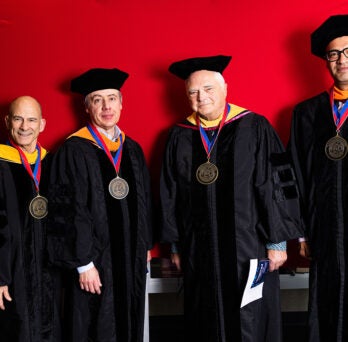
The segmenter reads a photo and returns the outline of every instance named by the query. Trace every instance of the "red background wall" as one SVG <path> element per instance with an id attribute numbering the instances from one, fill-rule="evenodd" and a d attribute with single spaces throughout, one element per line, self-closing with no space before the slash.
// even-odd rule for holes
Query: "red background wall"
<path id="1" fill-rule="evenodd" d="M 294 104 L 327 88 L 331 84 L 323 62 L 310 54 L 309 34 L 330 15 L 348 13 L 348 0 L 297 0 L 287 1 L 265 0 L 261 1 L 211 0 L 46 0 L 0 0 L 0 87 L 0 112 L 5 116 L 8 103 L 18 95 L 32 95 L 41 102 L 47 122 L 47 128 L 40 138 L 41 144 L 54 151 L 65 137 L 83 124 L 85 118 L 81 97 L 69 94 L 69 82 L 71 78 L 92 67 L 117 67 L 130 73 L 130 77 L 123 88 L 124 104 L 120 127 L 142 145 L 150 168 L 156 193 L 160 162 L 167 129 L 173 123 L 184 117 L 190 112 L 185 99 L 183 82 L 166 72 L 170 63 L 180 59 L 197 56 L 221 54 L 229 54 L 233 56 L 232 62 L 224 74 L 229 88 L 229 101 L 253 110 L 266 116 L 274 126 L 285 144 L 288 139 L 291 111 Z M 3 141 L 6 137 L 1 117 L 0 132 Z"/>

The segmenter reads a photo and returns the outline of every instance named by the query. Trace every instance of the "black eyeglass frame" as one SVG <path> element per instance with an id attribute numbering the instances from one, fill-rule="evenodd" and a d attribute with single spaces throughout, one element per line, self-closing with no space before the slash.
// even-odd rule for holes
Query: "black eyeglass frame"
<path id="1" fill-rule="evenodd" d="M 348 47 L 345 48 L 341 50 L 337 50 L 337 49 L 330 50 L 325 53 L 325 57 L 327 61 L 332 62 L 334 62 L 340 59 L 342 53 L 347 59 L 348 57 Z M 333 52 L 337 53 L 337 55 L 335 59 L 331 59 L 329 58 L 329 54 L 331 53 Z"/>

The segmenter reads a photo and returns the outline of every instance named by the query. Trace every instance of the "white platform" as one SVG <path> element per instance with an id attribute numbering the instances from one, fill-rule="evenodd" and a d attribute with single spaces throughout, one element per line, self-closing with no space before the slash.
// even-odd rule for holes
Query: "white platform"
<path id="1" fill-rule="evenodd" d="M 149 281 L 147 294 L 164 293 L 175 293 L 181 288 L 182 284 L 182 278 L 153 278 L 149 277 L 148 280 Z M 303 274 L 295 274 L 294 276 L 290 275 L 280 275 L 280 289 L 304 289 L 308 288 L 308 272 Z"/>
<path id="2" fill-rule="evenodd" d="M 285 274 L 281 274 L 280 277 L 280 289 L 284 290 L 287 289 L 308 289 L 308 285 L 309 275 L 308 273 L 296 273 L 294 276 Z"/>

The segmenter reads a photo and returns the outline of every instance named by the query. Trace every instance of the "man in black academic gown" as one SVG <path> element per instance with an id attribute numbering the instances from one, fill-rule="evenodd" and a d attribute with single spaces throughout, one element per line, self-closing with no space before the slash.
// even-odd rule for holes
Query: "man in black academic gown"
<path id="1" fill-rule="evenodd" d="M 286 260 L 286 240 L 299 236 L 298 194 L 292 170 L 278 136 L 265 118 L 239 106 L 226 102 L 227 86 L 221 73 L 231 60 L 230 56 L 213 56 L 186 59 L 172 64 L 168 70 L 185 81 L 186 91 L 193 113 L 182 122 L 173 127 L 168 138 L 161 176 L 162 241 L 172 243 L 172 259 L 184 274 L 185 341 L 223 342 L 246 341 L 281 341 L 281 317 L 279 297 L 279 282 L 278 269 Z M 247 282 L 250 259 L 269 259 L 269 272 L 264 276 L 263 297 L 241 308 L 242 294 Z"/>
<path id="2" fill-rule="evenodd" d="M 346 121 L 347 116 L 348 96 L 348 15 L 338 15 L 328 18 L 311 36 L 311 50 L 314 55 L 323 59 L 333 79 L 333 84 L 331 88 L 314 97 L 304 101 L 296 106 L 293 114 L 291 136 L 289 144 L 299 185 L 303 220 L 306 234 L 301 244 L 300 254 L 304 256 L 311 257 L 309 295 L 309 341 L 317 342 L 330 341 L 348 341 L 348 219 L 347 215 L 348 203 L 348 158 L 347 154 L 348 125 Z"/>
<path id="3" fill-rule="evenodd" d="M 143 340 L 144 313 L 147 255 L 151 247 L 150 201 L 149 176 L 141 147 L 117 126 L 122 108 L 122 98 L 120 89 L 129 74 L 116 69 L 91 69 L 71 81 L 71 90 L 85 96 L 85 109 L 90 118 L 87 126 L 72 134 L 58 150 L 53 161 L 50 194 L 51 208 L 55 214 L 50 220 L 49 250 L 54 263 L 70 269 L 66 286 L 65 317 L 67 324 L 66 341 L 106 341 L 139 342 Z"/>
<path id="4" fill-rule="evenodd" d="M 60 330 L 57 309 L 57 292 L 54 291 L 56 283 L 53 277 L 53 269 L 49 267 L 46 250 L 46 241 L 47 189 L 50 159 L 45 149 L 38 142 L 38 136 L 44 130 L 46 122 L 42 117 L 41 106 L 34 98 L 27 96 L 21 96 L 12 102 L 9 109 L 9 113 L 5 118 L 6 124 L 9 134 L 8 145 L 0 145 L 0 318 L 0 339 L 4 342 L 55 342 L 60 341 Z"/>

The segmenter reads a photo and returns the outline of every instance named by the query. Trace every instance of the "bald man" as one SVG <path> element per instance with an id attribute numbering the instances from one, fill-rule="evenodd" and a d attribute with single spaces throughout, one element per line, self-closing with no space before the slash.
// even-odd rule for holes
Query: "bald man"
<path id="1" fill-rule="evenodd" d="M 44 130 L 46 122 L 42 115 L 41 106 L 37 100 L 29 96 L 22 96 L 17 98 L 10 104 L 8 113 L 5 118 L 5 122 L 8 132 L 8 139 L 6 144 L 0 145 L 0 292 L 0 339 L 4 342 L 22 342 L 60 341 L 59 329 L 54 298 L 55 293 L 54 289 L 53 272 L 48 268 L 45 252 L 45 228 L 48 202 L 45 195 L 47 190 L 46 181 L 49 169 L 49 156 L 47 152 L 38 142 L 39 134 Z"/>

